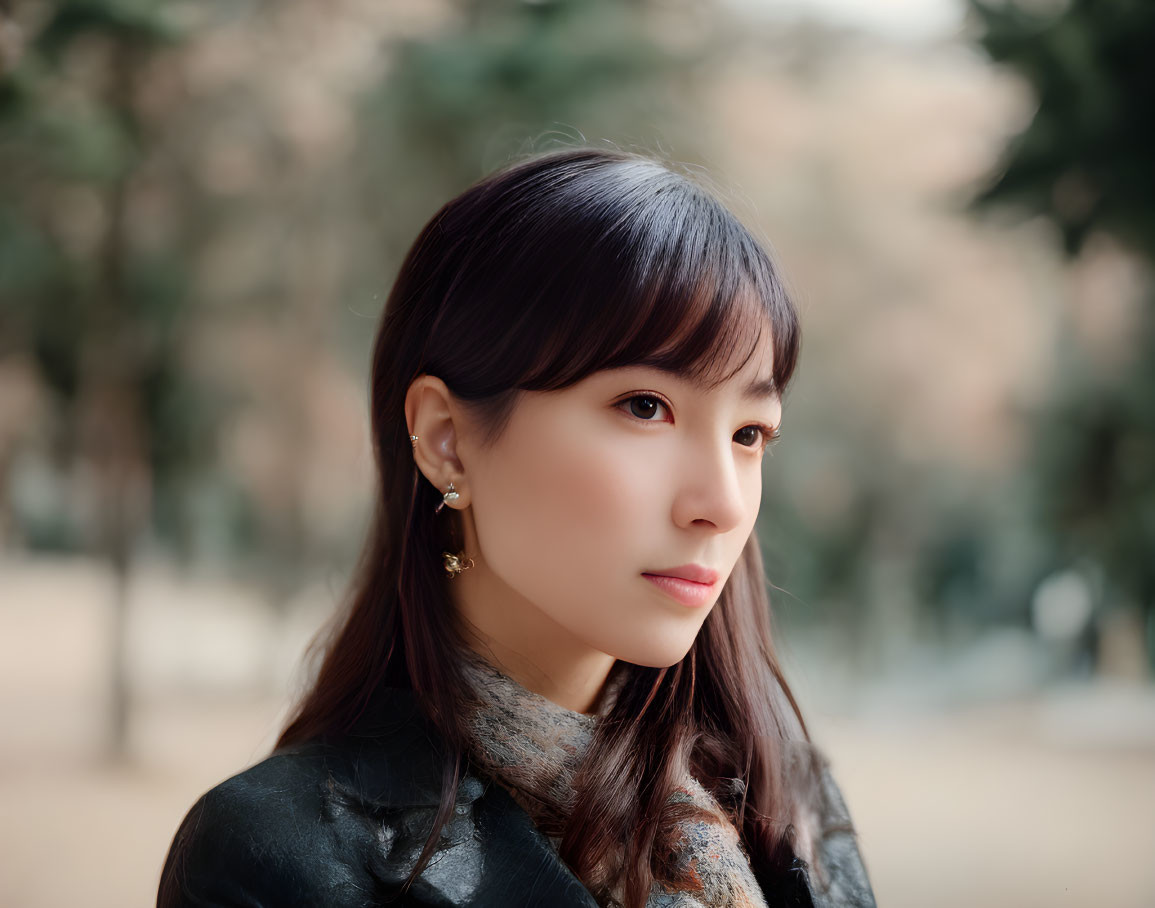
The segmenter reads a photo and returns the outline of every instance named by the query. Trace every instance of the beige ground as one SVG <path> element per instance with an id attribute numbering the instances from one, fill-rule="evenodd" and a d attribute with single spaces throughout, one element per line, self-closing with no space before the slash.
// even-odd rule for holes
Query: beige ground
<path id="1" fill-rule="evenodd" d="M 1155 905 L 1155 697 L 1150 688 L 1099 684 L 947 713 L 876 712 L 852 718 L 810 712 L 816 736 L 830 754 L 856 823 L 880 904 L 889 908 L 962 906 L 1148 908 Z M 235 693 L 261 687 L 238 676 L 243 647 L 230 650 L 225 637 L 286 642 L 257 619 L 218 615 L 223 636 L 194 633 L 176 619 L 153 622 L 154 650 L 172 649 L 167 661 L 134 660 L 142 698 L 134 718 L 132 765 L 111 768 L 100 764 L 102 612 L 89 601 L 87 581 L 49 596 L 42 580 L 16 583 L 11 570 L 0 577 L 0 907 L 82 906 L 97 908 L 152 904 L 160 865 L 175 827 L 197 794 L 260 757 L 271 743 L 285 704 L 283 696 Z M 234 687 L 187 683 L 185 693 L 163 666 L 181 663 L 187 679 L 196 662 L 191 649 L 219 639 L 202 657 L 236 681 Z M 282 670 L 268 652 L 254 657 L 274 681 Z"/>

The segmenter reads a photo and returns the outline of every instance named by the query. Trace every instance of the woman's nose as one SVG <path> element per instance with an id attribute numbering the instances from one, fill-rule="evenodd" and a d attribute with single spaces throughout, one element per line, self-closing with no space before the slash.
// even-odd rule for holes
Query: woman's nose
<path id="1" fill-rule="evenodd" d="M 678 481 L 679 485 L 674 504 L 674 520 L 677 525 L 687 527 L 703 520 L 712 524 L 718 532 L 727 532 L 740 525 L 746 517 L 748 508 L 757 505 L 757 501 L 746 501 L 749 497 L 759 495 L 760 489 L 745 488 L 732 449 L 732 443 L 725 444 L 704 444 L 696 448 L 694 454 L 685 459 Z"/>

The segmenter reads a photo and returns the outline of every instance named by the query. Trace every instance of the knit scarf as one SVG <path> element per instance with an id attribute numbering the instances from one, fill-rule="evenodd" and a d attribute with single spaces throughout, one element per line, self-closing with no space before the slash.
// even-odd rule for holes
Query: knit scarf
<path id="1" fill-rule="evenodd" d="M 470 715 L 471 757 L 484 774 L 500 782 L 540 828 L 556 829 L 569 814 L 574 802 L 573 777 L 592 738 L 597 718 L 610 712 L 625 679 L 626 663 L 616 662 L 593 716 L 573 711 L 531 691 L 472 652 L 463 661 L 464 673 L 479 705 Z M 690 887 L 677 887 L 666 881 L 655 880 L 647 901 L 647 908 L 766 908 L 767 903 L 752 871 L 737 830 L 716 800 L 688 771 L 669 800 L 688 802 L 714 816 L 716 823 L 701 819 L 682 822 L 674 839 L 682 844 L 677 866 L 689 870 Z M 598 902 L 604 908 L 621 908 L 625 885 L 620 883 Z M 560 843 L 560 836 L 547 835 L 556 849 Z"/>

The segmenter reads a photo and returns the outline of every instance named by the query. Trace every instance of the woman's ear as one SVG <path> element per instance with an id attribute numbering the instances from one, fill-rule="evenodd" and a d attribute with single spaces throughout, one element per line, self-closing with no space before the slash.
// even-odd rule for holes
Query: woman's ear
<path id="1" fill-rule="evenodd" d="M 453 482 L 459 497 L 446 505 L 460 510 L 469 506 L 468 478 L 459 453 L 459 443 L 463 433 L 463 412 L 452 393 L 441 379 L 426 373 L 413 380 L 406 393 L 404 409 L 410 435 L 419 436 L 413 447 L 413 456 L 418 469 L 443 494 Z"/>

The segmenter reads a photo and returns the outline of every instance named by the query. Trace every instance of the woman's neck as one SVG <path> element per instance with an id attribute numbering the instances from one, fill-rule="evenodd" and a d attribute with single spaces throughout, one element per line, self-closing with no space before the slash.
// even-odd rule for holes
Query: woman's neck
<path id="1" fill-rule="evenodd" d="M 587 714 L 596 712 L 616 657 L 593 649 L 579 641 L 535 606 L 501 585 L 492 582 L 483 570 L 470 570 L 451 581 L 451 596 L 455 610 L 461 620 L 467 643 L 471 650 L 526 688 L 568 709 Z"/>

